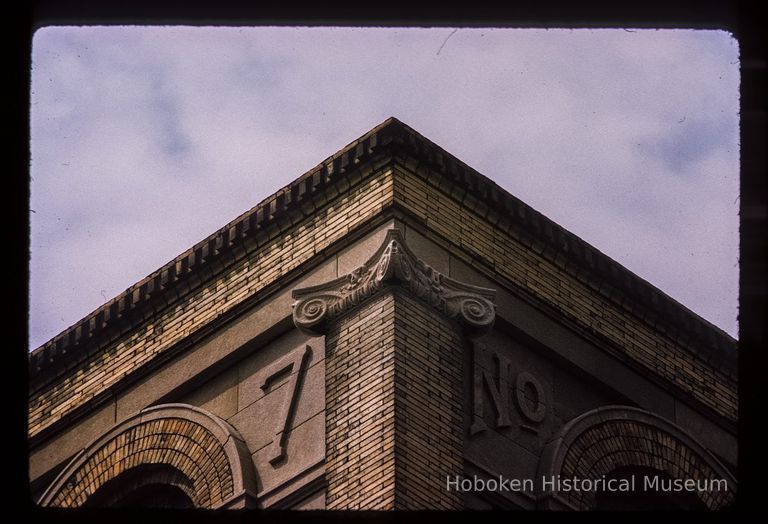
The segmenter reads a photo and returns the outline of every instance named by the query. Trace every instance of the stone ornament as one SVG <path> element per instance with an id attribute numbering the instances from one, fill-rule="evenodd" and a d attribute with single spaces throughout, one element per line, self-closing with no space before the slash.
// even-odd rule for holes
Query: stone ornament
<path id="1" fill-rule="evenodd" d="M 462 325 L 467 336 L 475 337 L 483 334 L 491 328 L 495 319 L 494 290 L 461 283 L 437 271 L 416 257 L 406 244 L 399 229 L 389 229 L 383 243 L 368 261 L 347 275 L 321 285 L 294 290 L 293 319 L 298 329 L 312 337 L 324 334 L 327 324 L 388 286 L 399 286 L 408 290 L 415 296 Z"/>

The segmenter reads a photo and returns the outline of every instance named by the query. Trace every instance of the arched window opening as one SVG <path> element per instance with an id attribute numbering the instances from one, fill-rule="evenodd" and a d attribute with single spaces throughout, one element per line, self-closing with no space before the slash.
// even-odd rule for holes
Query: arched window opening
<path id="1" fill-rule="evenodd" d="M 256 507 L 257 478 L 247 445 L 234 427 L 215 415 L 200 408 L 184 404 L 166 404 L 147 408 L 115 426 L 81 451 L 57 477 L 37 502 L 44 507 L 129 507 L 216 508 Z"/>
<path id="2" fill-rule="evenodd" d="M 84 507 L 148 508 L 194 508 L 194 484 L 179 470 L 165 464 L 149 464 L 136 467 L 122 473 L 104 484 L 86 500 Z"/>
<path id="3" fill-rule="evenodd" d="M 666 491 L 655 489 L 646 489 L 646 478 L 651 479 L 657 477 L 666 481 L 673 479 L 666 472 L 652 468 L 632 465 L 618 468 L 607 475 L 605 479 L 614 480 L 633 480 L 635 489 L 628 491 L 597 491 L 595 509 L 600 510 L 620 511 L 689 510 L 707 510 L 706 506 L 695 493 L 684 491 Z"/>
<path id="4" fill-rule="evenodd" d="M 543 450 L 538 472 L 540 478 L 555 477 L 586 480 L 601 485 L 600 490 L 586 489 L 568 489 L 555 486 L 542 492 L 539 501 L 541 507 L 568 508 L 580 510 L 603 509 L 723 509 L 733 504 L 737 490 L 736 480 L 712 453 L 679 426 L 651 412 L 630 406 L 607 406 L 589 411 L 566 423 L 549 441 Z M 635 477 L 635 484 L 630 489 L 610 487 L 610 479 L 621 480 Z M 652 480 L 650 485 L 645 483 L 645 477 Z"/>

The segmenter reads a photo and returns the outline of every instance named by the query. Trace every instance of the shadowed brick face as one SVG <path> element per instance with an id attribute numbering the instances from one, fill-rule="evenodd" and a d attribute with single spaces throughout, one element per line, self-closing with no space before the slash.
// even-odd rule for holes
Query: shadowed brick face
<path id="1" fill-rule="evenodd" d="M 428 172 L 418 175 L 401 166 L 396 166 L 394 181 L 394 199 L 430 229 L 452 244 L 451 254 L 471 265 L 494 273 L 555 308 L 559 312 L 612 342 L 619 351 L 680 388 L 730 420 L 736 420 L 738 411 L 737 385 L 734 379 L 617 304 L 593 287 L 576 278 L 541 254 L 541 248 L 527 241 L 512 228 L 500 229 L 500 215 L 490 215 L 488 207 L 475 201 L 475 208 L 484 209 L 490 220 L 484 218 L 467 205 L 449 196 L 434 186 L 442 180 L 434 176 L 427 181 Z"/>
<path id="2" fill-rule="evenodd" d="M 328 483 L 327 504 L 329 509 L 387 509 L 460 508 L 461 502 L 458 494 L 445 491 L 445 477 L 462 474 L 462 445 L 461 362 L 462 340 L 456 327 L 436 312 L 399 290 L 393 290 L 380 295 L 358 309 L 336 321 L 327 335 L 327 376 L 326 380 L 327 430 L 326 478 Z"/>
<path id="3" fill-rule="evenodd" d="M 446 490 L 446 478 L 462 474 L 463 464 L 462 356 L 464 343 L 458 329 L 439 313 L 406 294 L 396 293 L 395 328 L 395 355 L 396 467 L 396 508 L 411 509 L 429 508 L 438 509 L 453 509 L 461 507 L 462 500 L 459 492 Z"/>
<path id="4" fill-rule="evenodd" d="M 690 448 L 656 427 L 639 423 L 635 421 L 614 421 L 592 428 L 580 435 L 578 439 L 572 443 L 564 460 L 562 474 L 563 478 L 599 478 L 603 475 L 607 475 L 617 467 L 627 463 L 644 466 L 669 473 L 672 478 L 680 478 L 716 481 L 722 478 L 717 472 Z M 700 492 L 701 501 L 710 509 L 716 509 L 731 504 L 734 496 L 732 491 Z M 587 509 L 594 506 L 595 492 L 567 492 L 565 496 L 576 508 Z"/>

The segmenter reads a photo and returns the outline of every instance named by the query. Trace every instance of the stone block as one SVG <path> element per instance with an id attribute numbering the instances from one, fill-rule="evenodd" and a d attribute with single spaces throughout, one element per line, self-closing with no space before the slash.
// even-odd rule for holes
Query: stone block
<path id="1" fill-rule="evenodd" d="M 29 472 L 30 480 L 34 481 L 54 466 L 68 461 L 82 449 L 86 447 L 93 441 L 111 429 L 115 422 L 115 401 L 110 401 L 63 431 L 51 439 L 38 446 L 30 452 L 29 461 Z"/>
<path id="2" fill-rule="evenodd" d="M 738 462 L 738 441 L 735 435 L 731 434 L 690 407 L 682 401 L 676 400 L 675 405 L 675 411 L 676 417 L 674 421 L 694 438 L 716 455 L 725 460 L 732 469 Z"/>
<path id="3" fill-rule="evenodd" d="M 271 457 L 269 447 L 264 447 L 252 454 L 252 458 L 260 481 L 258 489 L 260 495 L 295 477 L 314 465 L 323 461 L 325 456 L 325 418 L 324 413 L 320 413 L 292 430 L 288 436 L 286 453 L 288 460 L 273 466 L 269 461 Z"/>
<path id="4" fill-rule="evenodd" d="M 338 265 L 338 276 L 343 276 L 351 272 L 364 264 L 382 244 L 386 236 L 388 230 L 396 226 L 394 218 L 383 224 L 357 242 L 339 252 L 336 258 Z"/>
<path id="5" fill-rule="evenodd" d="M 238 371 L 237 367 L 232 367 L 210 380 L 206 382 L 189 394 L 181 398 L 179 402 L 190 404 L 204 409 L 224 419 L 226 419 L 237 413 L 238 407 Z"/>
<path id="6" fill-rule="evenodd" d="M 449 274 L 451 278 L 468 284 L 495 289 L 499 289 L 499 284 L 490 279 L 455 255 L 451 254 L 449 258 L 450 271 Z"/>
<path id="7" fill-rule="evenodd" d="M 279 419 L 286 404 L 291 402 L 289 384 L 287 378 L 270 385 L 266 392 L 248 405 L 244 407 L 228 420 L 242 435 L 251 453 L 257 452 L 274 441 L 277 428 L 281 428 L 284 421 Z M 303 372 L 303 376 L 297 386 L 295 410 L 291 417 L 290 429 L 294 428 L 299 426 L 323 411 L 325 404 L 325 368 L 322 360 Z M 255 385 L 259 382 L 248 381 L 249 385 Z"/>
<path id="8" fill-rule="evenodd" d="M 266 392 L 261 388 L 265 381 L 273 372 L 274 364 L 282 359 L 291 359 L 287 355 L 303 351 L 308 344 L 312 349 L 305 365 L 306 370 L 324 361 L 325 347 L 323 338 L 310 338 L 294 329 L 256 351 L 238 364 L 239 374 L 238 403 L 240 410 L 244 409 L 264 396 Z M 288 374 L 283 374 L 273 379 L 278 381 L 270 384 L 270 390 L 274 390 L 281 384 L 288 380 Z M 298 370 L 294 369 L 293 374 Z"/>
<path id="9" fill-rule="evenodd" d="M 537 482 L 537 471 L 539 456 L 532 453 L 527 449 L 491 430 L 486 430 L 475 438 L 467 440 L 465 444 L 465 461 L 474 464 L 493 475 L 501 475 L 507 478 L 512 478 L 521 480 L 532 479 Z"/>
<path id="10" fill-rule="evenodd" d="M 323 490 L 314 494 L 303 500 L 294 506 L 293 509 L 302 510 L 323 510 L 326 508 L 325 503 L 325 491 Z"/>
<path id="11" fill-rule="evenodd" d="M 442 247 L 427 238 L 412 227 L 408 226 L 405 232 L 405 239 L 408 245 L 417 257 L 425 263 L 442 274 L 450 276 L 449 253 Z M 462 282 L 469 283 L 471 282 L 462 280 Z"/>

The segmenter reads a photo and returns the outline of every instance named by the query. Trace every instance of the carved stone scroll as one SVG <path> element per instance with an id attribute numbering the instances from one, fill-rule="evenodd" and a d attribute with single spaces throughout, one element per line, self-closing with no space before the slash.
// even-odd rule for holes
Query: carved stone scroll
<path id="1" fill-rule="evenodd" d="M 435 270 L 414 255 L 404 242 L 399 229 L 389 229 L 382 245 L 367 262 L 350 273 L 327 283 L 293 291 L 293 317 L 295 325 L 303 332 L 313 336 L 322 335 L 328 322 L 348 311 L 387 286 L 401 286 L 429 305 L 461 323 L 467 336 L 480 336 L 490 328 L 495 320 L 494 290 L 461 283 Z"/>

